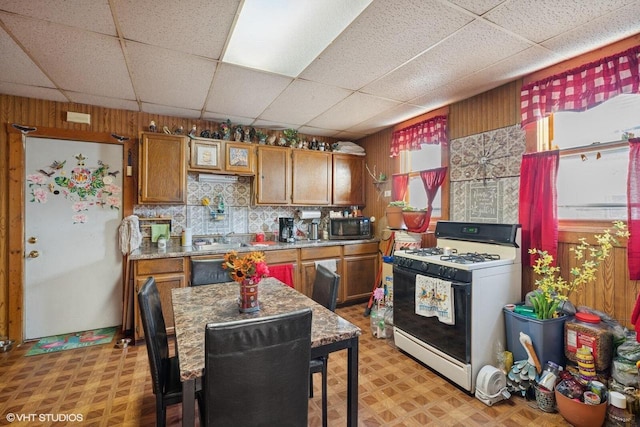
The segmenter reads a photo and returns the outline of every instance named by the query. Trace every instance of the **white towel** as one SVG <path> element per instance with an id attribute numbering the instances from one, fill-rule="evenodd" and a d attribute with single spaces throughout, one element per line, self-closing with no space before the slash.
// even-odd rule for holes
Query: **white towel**
<path id="1" fill-rule="evenodd" d="M 119 244 L 122 254 L 126 255 L 140 247 L 142 240 L 142 235 L 139 226 L 139 218 L 135 215 L 131 215 L 124 218 L 119 227 Z"/>
<path id="2" fill-rule="evenodd" d="M 454 325 L 455 321 L 453 295 L 452 287 L 450 282 L 436 278 L 419 275 L 416 275 L 415 308 L 416 314 L 427 317 L 437 316 L 440 322 L 445 324 Z"/>
<path id="3" fill-rule="evenodd" d="M 336 260 L 335 259 L 331 259 L 329 260 L 325 260 L 315 261 L 316 270 L 318 265 L 322 265 L 327 268 L 333 272 L 336 272 L 337 268 Z"/>

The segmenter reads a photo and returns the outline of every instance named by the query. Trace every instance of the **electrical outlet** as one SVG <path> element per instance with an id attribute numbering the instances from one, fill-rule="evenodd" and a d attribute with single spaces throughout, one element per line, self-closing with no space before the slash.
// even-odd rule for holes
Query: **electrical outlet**
<path id="1" fill-rule="evenodd" d="M 385 190 L 384 193 L 384 197 L 390 197 L 391 195 L 391 190 Z"/>

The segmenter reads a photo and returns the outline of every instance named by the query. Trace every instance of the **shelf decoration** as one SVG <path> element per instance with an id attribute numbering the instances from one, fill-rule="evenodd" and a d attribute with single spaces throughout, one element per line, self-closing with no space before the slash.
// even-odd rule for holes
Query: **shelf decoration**
<path id="1" fill-rule="evenodd" d="M 365 167 L 369 175 L 372 177 L 374 186 L 378 192 L 378 196 L 377 200 L 379 200 L 381 195 L 384 191 L 381 187 L 385 184 L 389 182 L 386 174 L 382 172 L 377 173 L 375 164 L 372 171 L 366 163 Z"/>

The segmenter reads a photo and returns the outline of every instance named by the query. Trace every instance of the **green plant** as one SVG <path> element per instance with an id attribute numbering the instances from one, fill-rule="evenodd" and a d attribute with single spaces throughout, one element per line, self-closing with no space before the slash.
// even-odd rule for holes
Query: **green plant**
<path id="1" fill-rule="evenodd" d="M 528 250 L 530 254 L 537 254 L 537 258 L 533 266 L 533 271 L 541 277 L 535 281 L 537 288 L 531 299 L 535 314 L 540 319 L 549 319 L 557 316 L 557 310 L 562 302 L 568 300 L 568 296 L 575 291 L 579 291 L 582 286 L 595 281 L 598 267 L 610 254 L 614 244 L 618 243 L 616 237 L 629 237 L 629 233 L 624 223 L 620 221 L 615 221 L 613 235 L 609 229 L 605 229 L 602 234 L 595 234 L 594 237 L 597 242 L 597 246 L 590 245 L 585 238 L 581 238 L 579 244 L 574 248 L 569 248 L 574 254 L 576 265 L 569 271 L 570 281 L 565 280 L 561 275 L 560 268 L 554 264 L 553 256 L 546 251 L 533 248 Z"/>
<path id="2" fill-rule="evenodd" d="M 402 201 L 391 201 L 388 206 L 395 207 L 400 207 L 404 208 L 406 205 L 407 207 L 406 202 Z"/>
<path id="3" fill-rule="evenodd" d="M 282 131 L 285 138 L 285 139 L 289 145 L 293 145 L 292 144 L 297 142 L 298 136 L 298 131 L 294 129 L 286 129 Z"/>
<path id="4" fill-rule="evenodd" d="M 403 208 L 403 211 L 406 212 L 421 212 L 426 211 L 426 208 L 417 208 L 409 205 L 405 205 Z"/>

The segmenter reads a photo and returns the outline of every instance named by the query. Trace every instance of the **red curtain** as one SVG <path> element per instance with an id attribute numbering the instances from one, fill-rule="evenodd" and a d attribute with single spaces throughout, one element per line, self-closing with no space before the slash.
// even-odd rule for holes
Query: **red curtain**
<path id="1" fill-rule="evenodd" d="M 401 201 L 405 198 L 408 187 L 409 174 L 392 174 L 392 201 Z"/>
<path id="2" fill-rule="evenodd" d="M 625 51 L 547 78 L 523 86 L 521 90 L 521 127 L 547 116 L 555 111 L 583 111 L 593 107 L 619 94 L 626 93 L 638 93 L 640 84 L 640 70 L 639 65 L 640 45 Z"/>
<path id="3" fill-rule="evenodd" d="M 442 167 L 440 168 L 421 171 L 420 174 L 427 196 L 427 215 L 422 226 L 419 230 L 411 230 L 413 231 L 421 233 L 426 231 L 429 225 L 432 211 L 432 203 L 436 195 L 438 190 L 444 181 L 447 171 L 447 167 Z"/>
<path id="4" fill-rule="evenodd" d="M 520 174 L 519 213 L 519 217 L 522 228 L 522 264 L 528 266 L 533 265 L 536 256 L 527 254 L 530 248 L 545 250 L 554 257 L 554 263 L 557 257 L 558 235 L 557 206 L 557 193 L 556 186 L 559 157 L 559 151 L 555 150 L 528 154 L 523 155 Z"/>
<path id="5" fill-rule="evenodd" d="M 631 280 L 640 280 L 640 138 L 634 138 L 629 140 L 629 159 L 627 189 L 628 229 L 630 233 L 627 250 L 629 274 Z"/>
<path id="6" fill-rule="evenodd" d="M 407 150 L 407 151 L 420 150 L 420 144 L 438 144 L 447 145 L 447 116 L 437 116 L 432 118 L 394 132 L 393 131 L 390 152 L 390 157 L 395 157 L 399 155 L 400 151 Z"/>

